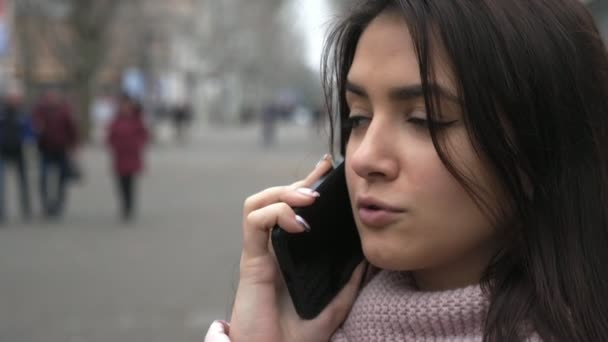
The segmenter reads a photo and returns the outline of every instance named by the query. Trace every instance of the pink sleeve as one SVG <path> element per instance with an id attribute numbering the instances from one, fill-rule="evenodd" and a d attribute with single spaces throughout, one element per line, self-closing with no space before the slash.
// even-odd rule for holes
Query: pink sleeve
<path id="1" fill-rule="evenodd" d="M 330 341 L 333 342 L 348 342 L 348 340 L 342 329 L 343 328 L 339 328 L 334 334 L 331 339 Z"/>
<path id="2" fill-rule="evenodd" d="M 229 331 L 230 327 L 228 322 L 223 321 L 214 321 L 211 325 L 205 337 L 204 342 L 229 342 L 231 341 L 229 337 Z"/>

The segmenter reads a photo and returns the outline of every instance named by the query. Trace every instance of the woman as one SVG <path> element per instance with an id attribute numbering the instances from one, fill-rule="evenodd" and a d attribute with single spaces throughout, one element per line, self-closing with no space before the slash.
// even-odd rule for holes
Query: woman
<path id="1" fill-rule="evenodd" d="M 139 104 L 135 104 L 128 96 L 124 95 L 120 97 L 118 112 L 109 127 L 108 142 L 113 158 L 114 171 L 116 176 L 121 207 L 121 213 L 123 220 L 127 221 L 132 219 L 134 214 L 135 200 L 135 184 L 137 175 L 143 170 L 143 155 L 145 146 L 148 140 L 148 133 L 143 122 L 141 108 Z"/>
<path id="2" fill-rule="evenodd" d="M 608 158 L 608 55 L 591 17 L 580 1 L 480 0 L 444 1 L 404 0 L 372 0 L 357 8 L 333 30 L 326 53 L 324 74 L 328 99 L 337 99 L 334 109 L 342 126 L 340 140 L 353 212 L 366 260 L 378 270 L 360 290 L 361 267 L 336 299 L 313 321 L 300 320 L 278 286 L 280 274 L 267 243 L 269 230 L 277 223 L 290 232 L 305 232 L 291 208 L 312 204 L 316 198 L 306 189 L 330 167 L 324 161 L 303 181 L 262 191 L 245 201 L 240 280 L 230 324 L 214 323 L 208 335 L 238 341 L 436 341 L 608 341 L 608 307 L 602 303 L 608 295 L 608 272 L 603 264 L 608 256 Z"/>

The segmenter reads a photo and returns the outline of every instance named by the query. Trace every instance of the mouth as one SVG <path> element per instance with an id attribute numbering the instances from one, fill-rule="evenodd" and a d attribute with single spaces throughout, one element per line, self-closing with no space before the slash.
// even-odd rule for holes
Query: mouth
<path id="1" fill-rule="evenodd" d="M 363 224 L 370 227 L 379 228 L 384 227 L 400 219 L 403 214 L 407 212 L 404 208 L 397 207 L 373 198 L 362 198 L 357 201 L 357 213 L 360 220 Z"/>
<path id="2" fill-rule="evenodd" d="M 374 210 L 378 210 L 399 213 L 407 211 L 403 208 L 386 203 L 379 200 L 375 198 L 369 197 L 362 197 L 357 200 L 357 208 L 362 209 Z"/>

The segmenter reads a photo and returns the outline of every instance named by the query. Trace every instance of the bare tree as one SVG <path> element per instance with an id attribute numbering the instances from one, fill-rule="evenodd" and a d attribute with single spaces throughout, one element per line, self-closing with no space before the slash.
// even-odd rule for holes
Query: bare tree
<path id="1" fill-rule="evenodd" d="M 164 0 L 18 0 L 18 26 L 23 77 L 27 88 L 31 89 L 38 79 L 36 72 L 42 50 L 48 50 L 61 69 L 63 80 L 76 97 L 78 111 L 85 130 L 89 125 L 88 111 L 93 85 L 99 82 L 110 66 L 119 73 L 126 66 L 136 66 L 142 71 L 148 82 L 153 82 L 172 67 L 183 68 L 175 65 L 173 49 L 189 45 L 196 52 L 198 63 L 182 70 L 189 79 L 202 84 L 209 82 L 219 85 L 223 92 L 206 109 L 218 118 L 225 118 L 230 111 L 245 106 L 258 106 L 272 97 L 280 88 L 293 87 L 306 90 L 307 97 L 319 90 L 315 74 L 305 66 L 303 41 L 285 16 L 285 7 L 292 0 L 188 0 L 193 13 L 180 13 L 173 11 L 176 7 Z M 181 43 L 173 44 L 177 38 Z"/>
<path id="2" fill-rule="evenodd" d="M 235 93 L 226 97 L 233 101 L 239 97 L 242 105 L 248 107 L 258 107 L 270 100 L 282 89 L 288 88 L 295 89 L 307 97 L 319 96 L 319 83 L 314 72 L 308 69 L 305 62 L 304 40 L 293 24 L 292 13 L 286 11 L 291 0 L 262 0 L 254 1 L 232 0 L 217 1 L 211 0 L 201 0 L 203 18 L 205 27 L 199 40 L 201 58 L 204 62 L 204 76 L 226 83 L 225 92 Z M 219 108 L 214 108 L 212 114 L 221 117 L 223 103 L 219 101 Z"/>
<path id="3" fill-rule="evenodd" d="M 92 96 L 92 84 L 107 55 L 111 23 L 120 4 L 120 0 L 21 0 L 16 2 L 16 23 L 19 41 L 20 53 L 24 63 L 21 67 L 24 72 L 25 86 L 30 89 L 36 82 L 34 73 L 36 69 L 31 67 L 39 65 L 40 61 L 35 59 L 42 54 L 37 53 L 44 45 L 53 58 L 57 65 L 63 72 L 65 84 L 75 96 L 77 112 L 81 121 L 84 134 L 87 135 L 89 126 L 88 110 Z"/>

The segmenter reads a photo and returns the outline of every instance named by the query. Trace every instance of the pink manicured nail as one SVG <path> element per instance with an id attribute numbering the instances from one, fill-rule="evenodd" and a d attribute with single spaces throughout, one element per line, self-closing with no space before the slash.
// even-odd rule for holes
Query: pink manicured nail
<path id="1" fill-rule="evenodd" d="M 319 161 L 316 165 L 316 167 L 317 167 L 325 161 L 332 158 L 333 157 L 329 154 L 325 154 Z"/>
<path id="2" fill-rule="evenodd" d="M 318 192 L 313 190 L 309 188 L 298 188 L 297 190 L 298 192 L 307 196 L 318 198 L 320 195 Z"/>
<path id="3" fill-rule="evenodd" d="M 311 231 L 311 227 L 310 226 L 301 216 L 297 215 L 296 214 L 295 218 L 298 223 L 303 226 L 306 232 L 310 232 Z"/>

